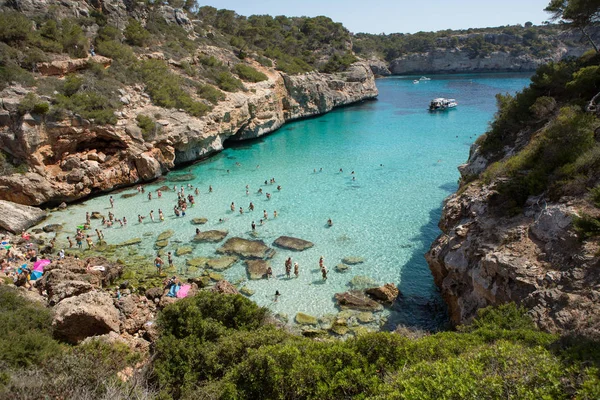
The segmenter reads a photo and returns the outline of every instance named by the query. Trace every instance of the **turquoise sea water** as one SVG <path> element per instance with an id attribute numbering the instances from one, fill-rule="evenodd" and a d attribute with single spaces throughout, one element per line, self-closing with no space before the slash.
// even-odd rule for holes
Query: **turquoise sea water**
<path id="1" fill-rule="evenodd" d="M 456 190 L 458 177 L 457 166 L 466 161 L 471 143 L 485 130 L 495 111 L 495 94 L 520 90 L 528 83 L 529 75 L 517 74 L 477 75 L 434 76 L 432 80 L 413 85 L 413 77 L 396 77 L 377 80 L 379 99 L 336 110 L 317 118 L 290 123 L 275 133 L 261 139 L 235 144 L 212 158 L 168 175 L 166 180 L 145 186 L 146 193 L 163 185 L 185 187 L 185 195 L 192 193 L 187 183 L 201 189 L 194 208 L 188 208 L 187 217 L 175 217 L 172 210 L 178 196 L 171 190 L 159 200 L 154 192 L 151 202 L 142 194 L 126 199 L 120 197 L 124 193 L 136 193 L 135 187 L 114 195 L 116 218 L 127 217 L 128 226 L 103 229 L 107 243 L 118 243 L 138 236 L 144 240 L 137 248 L 140 254 L 155 255 L 154 241 L 159 234 L 168 229 L 176 231 L 166 251 L 172 251 L 181 246 L 193 246 L 193 254 L 175 258 L 175 265 L 183 272 L 186 259 L 200 256 L 213 257 L 219 244 L 193 244 L 196 227 L 189 222 L 193 217 L 207 217 L 209 223 L 197 226 L 202 230 L 227 229 L 230 237 L 258 238 L 269 244 L 284 234 L 309 240 L 316 246 L 301 253 L 278 249 L 272 263 L 275 279 L 245 282 L 246 286 L 256 291 L 251 299 L 291 318 L 300 310 L 315 316 L 338 312 L 332 295 L 349 289 L 348 283 L 354 276 L 365 276 L 380 284 L 392 282 L 398 285 L 403 295 L 393 309 L 384 313 L 388 318 L 386 328 L 393 328 L 397 323 L 434 330 L 446 322 L 445 307 L 435 287 L 423 255 L 440 231 L 437 227 L 443 199 Z M 110 209 L 108 195 L 93 198 L 60 212 L 54 212 L 46 223 L 66 223 L 59 242 L 85 220 L 85 211 L 98 211 L 106 215 Z M 432 115 L 425 109 L 433 97 L 453 97 L 459 102 L 458 109 Z M 239 262 L 223 273 L 232 283 L 246 279 L 245 264 Z M 338 273 L 334 268 L 346 256 L 364 257 L 365 263 L 350 267 L 350 272 Z M 300 265 L 300 278 L 285 278 L 284 260 L 289 256 Z M 175 183 L 167 179 L 186 173 L 195 175 L 192 181 Z M 322 255 L 329 272 L 327 281 L 322 280 L 318 263 Z M 142 225 L 137 222 L 137 214 L 147 215 L 153 209 L 156 222 L 147 217 Z M 165 212 L 166 220 L 158 223 L 158 208 Z M 262 210 L 268 211 L 269 219 L 261 226 Z M 252 236 L 251 221 L 257 223 L 257 234 Z M 256 206 L 252 213 L 247 209 L 250 201 Z M 99 221 L 92 220 L 92 229 L 100 226 Z M 334 222 L 332 227 L 325 226 L 329 217 Z M 276 289 L 282 294 L 273 302 Z M 264 183 L 274 177 L 276 184 Z M 270 200 L 265 197 L 266 192 L 273 194 Z M 233 201 L 236 212 L 229 211 Z M 275 209 L 279 217 L 272 218 Z"/>

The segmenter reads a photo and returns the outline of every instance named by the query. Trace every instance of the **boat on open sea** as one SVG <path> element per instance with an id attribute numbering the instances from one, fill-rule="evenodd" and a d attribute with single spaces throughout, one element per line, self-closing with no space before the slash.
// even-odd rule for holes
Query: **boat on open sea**
<path id="1" fill-rule="evenodd" d="M 454 99 L 438 98 L 434 98 L 436 99 L 431 100 L 429 107 L 429 112 L 443 111 L 451 109 L 456 108 L 458 104 L 456 100 Z"/>
<path id="2" fill-rule="evenodd" d="M 418 80 L 421 81 L 429 81 L 432 79 L 424 76 L 423 76 Z"/>

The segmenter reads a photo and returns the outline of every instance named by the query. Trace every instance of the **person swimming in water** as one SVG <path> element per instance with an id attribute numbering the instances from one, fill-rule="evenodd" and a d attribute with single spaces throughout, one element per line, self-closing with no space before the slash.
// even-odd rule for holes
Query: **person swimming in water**
<path id="1" fill-rule="evenodd" d="M 333 226 L 333 222 L 330 217 L 327 221 L 327 226 Z"/>

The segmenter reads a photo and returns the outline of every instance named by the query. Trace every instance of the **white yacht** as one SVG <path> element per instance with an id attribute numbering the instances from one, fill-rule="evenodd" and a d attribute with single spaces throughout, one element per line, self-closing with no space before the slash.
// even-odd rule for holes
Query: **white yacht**
<path id="1" fill-rule="evenodd" d="M 454 99 L 438 98 L 434 98 L 430 103 L 429 107 L 429 111 L 433 112 L 438 111 L 444 111 L 450 109 L 456 108 L 458 104 L 456 100 Z"/>
<path id="2" fill-rule="evenodd" d="M 432 79 L 424 76 L 423 76 L 418 80 L 421 81 L 429 81 Z"/>

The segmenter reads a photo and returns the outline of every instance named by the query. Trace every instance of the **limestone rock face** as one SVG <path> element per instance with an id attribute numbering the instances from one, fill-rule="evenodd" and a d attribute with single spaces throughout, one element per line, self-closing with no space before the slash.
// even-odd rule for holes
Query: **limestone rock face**
<path id="1" fill-rule="evenodd" d="M 448 305 L 451 319 L 454 324 L 465 324 L 474 318 L 479 308 L 511 302 L 524 305 L 537 325 L 544 330 L 600 338 L 600 275 L 598 268 L 600 257 L 597 246 L 593 241 L 580 241 L 572 225 L 573 217 L 583 212 L 594 212 L 584 200 L 570 197 L 554 200 L 541 196 L 528 198 L 522 213 L 509 217 L 495 209 L 496 181 L 486 184 L 475 182 L 464 186 L 459 192 L 446 199 L 439 225 L 443 232 L 435 241 L 425 256 L 435 281 Z M 477 154 L 472 151 L 469 163 L 479 163 Z"/>
<path id="2" fill-rule="evenodd" d="M 99 125 L 74 115 L 68 115 L 63 120 L 54 120 L 50 117 L 30 116 L 16 122 L 20 129 L 18 136 L 13 133 L 18 104 L 31 89 L 13 86 L 0 91 L 0 146 L 29 167 L 27 173 L 0 176 L 0 199 L 28 205 L 54 205 L 87 197 L 91 194 L 154 179 L 176 166 L 204 158 L 221 151 L 226 140 L 240 140 L 256 138 L 274 131 L 290 120 L 326 113 L 336 107 L 376 97 L 378 93 L 372 73 L 367 63 L 357 62 L 343 72 L 333 74 L 311 73 L 291 76 L 255 64 L 268 78 L 267 82 L 245 83 L 247 91 L 226 94 L 226 99 L 220 102 L 205 116 L 197 118 L 178 110 L 169 110 L 153 105 L 140 84 L 122 89 L 123 107 L 117 112 L 118 122 L 114 125 Z M 161 114 L 161 131 L 150 137 L 143 136 L 135 120 L 138 114 L 149 115 Z M 87 63 L 88 59 L 70 61 L 48 67 L 60 74 Z M 206 45 L 200 51 L 205 54 L 214 54 L 223 60 L 237 60 L 233 53 Z M 162 12 L 168 17 L 185 28 L 189 26 L 182 13 L 163 5 Z M 123 27 L 127 22 L 127 15 L 122 3 L 110 4 L 112 18 L 123 19 Z M 146 55 L 152 59 L 161 55 Z"/>
<path id="3" fill-rule="evenodd" d="M 92 63 L 100 64 L 106 67 L 111 64 L 112 60 L 106 57 L 97 55 L 95 56 L 90 56 L 87 58 L 73 59 L 65 61 L 56 61 L 40 63 L 37 64 L 37 68 L 40 73 L 44 75 L 55 76 L 62 76 L 86 68 Z"/>
<path id="4" fill-rule="evenodd" d="M 415 73 L 446 73 L 471 72 L 534 71 L 540 66 L 551 61 L 558 61 L 565 57 L 572 56 L 579 56 L 583 54 L 584 48 L 557 47 L 551 55 L 543 58 L 538 58 L 531 55 L 514 55 L 508 52 L 493 52 L 484 57 L 471 57 L 468 51 L 453 48 L 449 49 L 439 48 L 423 53 L 411 53 L 393 60 L 390 64 L 389 69 L 392 74 L 399 75 Z"/>
<path id="5" fill-rule="evenodd" d="M 274 241 L 272 245 L 282 248 L 295 251 L 302 251 L 307 249 L 313 247 L 313 243 L 302 239 L 286 236 L 281 236 Z"/>
<path id="6" fill-rule="evenodd" d="M 98 291 L 93 291 L 63 300 L 54 308 L 53 326 L 57 337 L 70 343 L 78 343 L 87 337 L 106 334 L 112 331 L 118 333 L 120 332 L 119 310 L 114 306 L 112 298 L 106 292 Z"/>
<path id="7" fill-rule="evenodd" d="M 24 230 L 26 230 L 43 220 L 47 216 L 46 212 L 37 208 L 14 203 L 9 201 L 0 200 L 0 228 L 4 229 L 13 233 L 20 233 Z"/>

